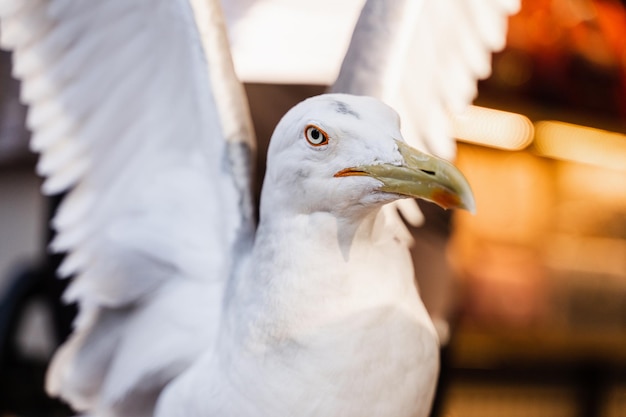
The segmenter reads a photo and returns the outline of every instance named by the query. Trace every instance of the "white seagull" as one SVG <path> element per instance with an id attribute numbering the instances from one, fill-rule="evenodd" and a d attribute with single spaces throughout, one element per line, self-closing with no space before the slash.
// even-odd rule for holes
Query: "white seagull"
<path id="1" fill-rule="evenodd" d="M 424 198 L 449 208 L 475 209 L 470 187 L 460 172 L 448 162 L 411 148 L 403 141 L 397 113 L 375 98 L 333 93 L 308 99 L 291 109 L 277 126 L 270 145 L 258 227 L 253 223 L 249 160 L 255 147 L 243 92 L 233 72 L 222 18 L 217 0 L 117 0 L 94 2 L 71 0 L 0 0 L 0 42 L 14 53 L 14 75 L 22 80 L 22 100 L 30 106 L 27 122 L 33 133 L 31 147 L 41 154 L 37 172 L 47 177 L 42 190 L 48 194 L 69 191 L 52 223 L 58 233 L 51 249 L 69 253 L 58 273 L 73 278 L 65 299 L 78 302 L 80 310 L 72 336 L 55 354 L 48 373 L 47 390 L 90 416 L 328 416 L 427 416 L 436 381 L 438 345 L 435 331 L 415 288 L 411 261 L 399 224 L 387 216 L 384 204 L 406 197 Z M 371 27 L 376 0 L 367 3 L 357 29 Z M 349 67 L 360 59 L 351 51 L 344 64 L 344 81 Z M 337 89 L 360 94 L 359 87 L 341 87 Z"/>

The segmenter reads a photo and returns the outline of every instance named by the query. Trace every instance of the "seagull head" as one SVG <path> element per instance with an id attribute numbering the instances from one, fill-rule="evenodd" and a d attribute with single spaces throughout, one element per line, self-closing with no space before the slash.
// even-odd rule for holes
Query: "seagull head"
<path id="1" fill-rule="evenodd" d="M 375 98 L 342 94 L 326 94 L 307 99 L 291 109 L 279 122 L 270 141 L 262 201 L 262 210 L 287 210 L 302 214 L 324 211 L 339 215 L 359 211 L 364 212 L 401 198 L 419 198 L 433 202 L 445 208 L 461 208 L 474 212 L 475 203 L 469 184 L 460 171 L 447 161 L 419 151 L 407 145 L 401 135 L 399 115 L 392 109 Z"/>

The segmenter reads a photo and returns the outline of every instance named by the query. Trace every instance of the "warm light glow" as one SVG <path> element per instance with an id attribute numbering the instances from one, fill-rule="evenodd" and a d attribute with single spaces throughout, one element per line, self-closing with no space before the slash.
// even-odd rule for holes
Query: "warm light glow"
<path id="1" fill-rule="evenodd" d="M 554 234 L 546 247 L 547 253 L 544 259 L 549 266 L 558 270 L 585 272 L 594 275 L 610 275 L 621 279 L 626 273 L 626 241 L 622 239 L 586 236 L 581 236 L 570 234 Z"/>
<path id="2" fill-rule="evenodd" d="M 464 113 L 453 116 L 453 136 L 461 141 L 506 150 L 520 150 L 528 146 L 533 141 L 534 129 L 532 123 L 527 117 L 519 114 L 476 106 L 470 106 Z"/>
<path id="3" fill-rule="evenodd" d="M 620 170 L 626 170 L 626 135 L 593 128 L 554 121 L 541 121 L 536 124 L 536 136 L 534 145 L 537 152 L 542 155 L 554 158 L 595 165 Z"/>

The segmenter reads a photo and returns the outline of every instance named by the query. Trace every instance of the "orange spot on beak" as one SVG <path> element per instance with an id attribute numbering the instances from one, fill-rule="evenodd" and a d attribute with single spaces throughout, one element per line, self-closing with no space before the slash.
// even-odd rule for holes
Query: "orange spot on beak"
<path id="1" fill-rule="evenodd" d="M 442 207 L 447 209 L 454 208 L 459 208 L 461 205 L 461 201 L 458 195 L 455 194 L 446 190 L 438 189 L 433 192 L 431 199 L 436 203 Z"/>

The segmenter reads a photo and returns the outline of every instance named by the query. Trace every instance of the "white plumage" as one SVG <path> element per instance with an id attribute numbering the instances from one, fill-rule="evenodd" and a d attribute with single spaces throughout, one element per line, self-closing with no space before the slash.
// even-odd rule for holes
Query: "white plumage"
<path id="1" fill-rule="evenodd" d="M 243 91 L 233 72 L 217 0 L 123 0 L 89 3 L 71 0 L 1 0 L 0 5 L 0 42 L 14 53 L 14 75 L 22 80 L 22 100 L 30 106 L 27 123 L 33 134 L 30 147 L 41 154 L 37 172 L 46 177 L 43 191 L 52 194 L 70 190 L 52 223 L 58 232 L 51 249 L 69 252 L 58 273 L 73 278 L 65 299 L 79 302 L 80 312 L 73 335 L 57 352 L 48 372 L 47 390 L 94 416 L 151 416 L 160 397 L 159 416 L 427 415 L 436 376 L 437 345 L 434 330 L 413 285 L 411 264 L 397 222 L 387 219 L 381 205 L 405 195 L 422 196 L 444 205 L 473 208 L 466 184 L 445 162 L 414 155 L 402 145 L 396 113 L 375 100 L 342 95 L 324 96 L 304 102 L 290 111 L 276 129 L 271 145 L 259 228 L 254 238 L 249 160 L 255 145 Z M 425 149 L 451 156 L 444 112 L 467 104 L 475 94 L 475 78 L 488 74 L 488 51 L 502 45 L 504 14 L 513 10 L 516 1 L 465 2 L 483 12 L 454 12 L 454 26 L 448 26 L 449 2 L 385 2 L 370 0 L 363 9 L 335 91 L 375 95 L 406 112 L 422 112 L 412 130 Z M 310 125 L 330 139 L 320 147 L 305 140 Z M 411 165 L 411 185 L 405 175 L 395 173 L 404 163 Z M 438 39 L 456 39 L 456 50 L 437 45 Z M 401 56 L 408 56 L 412 70 L 401 66 Z M 465 65 L 454 66 L 460 53 Z M 472 47 L 482 54 L 476 62 Z M 398 19 L 397 33 L 389 29 Z"/>
<path id="2" fill-rule="evenodd" d="M 161 405 L 161 416 L 185 416 L 192 408 L 200 415 L 263 416 L 403 416 L 424 415 L 428 411 L 436 380 L 438 347 L 435 331 L 414 287 L 411 260 L 406 245 L 398 237 L 397 223 L 389 222 L 380 207 L 400 196 L 378 192 L 380 181 L 366 176 L 334 177 L 343 169 L 368 163 L 402 165 L 404 160 L 393 139 L 401 137 L 396 114 L 375 99 L 338 95 L 311 98 L 292 109 L 279 124 L 271 140 L 261 204 L 261 218 L 251 256 L 233 280 L 216 349 L 207 353 L 184 376 L 169 387 Z M 329 143 L 325 149 L 317 149 L 307 144 L 302 132 L 313 123 L 329 134 Z M 191 408 L 180 408 L 181 400 Z"/>

